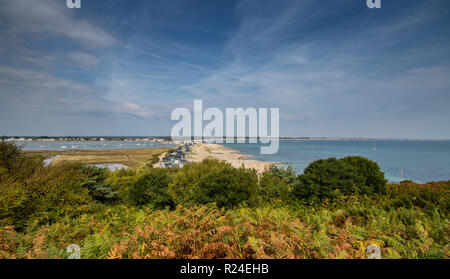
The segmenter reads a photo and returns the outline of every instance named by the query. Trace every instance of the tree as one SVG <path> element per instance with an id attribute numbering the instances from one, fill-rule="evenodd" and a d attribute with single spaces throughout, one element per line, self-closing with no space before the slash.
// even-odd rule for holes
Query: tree
<path id="1" fill-rule="evenodd" d="M 154 168 L 148 170 L 145 174 L 138 179 L 130 189 L 128 197 L 131 203 L 138 205 L 152 204 L 156 209 L 162 209 L 168 206 L 172 208 L 173 204 L 172 200 L 168 192 L 168 188 L 170 181 L 170 177 L 168 169 L 158 168 Z"/>
<path id="2" fill-rule="evenodd" d="M 292 188 L 297 181 L 297 175 L 292 169 L 292 167 L 288 167 L 287 169 L 279 168 L 273 165 L 266 171 L 262 175 L 260 181 L 259 195 L 261 200 L 271 202 L 278 201 L 282 201 L 286 202 L 290 200 Z"/>
<path id="3" fill-rule="evenodd" d="M 190 164 L 185 166 L 174 175 L 173 181 L 169 186 L 169 193 L 176 204 L 186 205 L 215 203 L 220 207 L 224 207 L 231 208 L 243 203 L 251 206 L 257 204 L 258 179 L 256 170 L 252 169 L 238 168 L 234 168 L 231 164 L 213 159 L 206 159 L 200 163 Z"/>
<path id="4" fill-rule="evenodd" d="M 114 200 L 118 198 L 118 192 L 112 189 L 111 185 L 104 183 L 108 175 L 109 170 L 105 168 L 101 168 L 94 166 L 83 165 L 81 168 L 84 174 L 88 176 L 88 180 L 82 185 L 87 188 L 92 197 L 100 201 Z"/>
<path id="5" fill-rule="evenodd" d="M 0 172 L 2 176 L 6 175 L 18 178 L 25 178 L 31 176 L 38 168 L 42 167 L 42 160 L 38 158 L 34 158 L 26 156 L 22 151 L 22 148 L 12 143 L 5 142 L 1 141 L 0 144 Z M 0 177 L 1 182 L 2 177 Z"/>
<path id="6" fill-rule="evenodd" d="M 339 195 L 355 195 L 378 194 L 384 194 L 386 191 L 385 187 L 387 182 L 384 178 L 384 173 L 380 171 L 378 164 L 365 158 L 361 157 L 350 156 L 342 159 L 331 158 L 319 160 L 312 162 L 305 170 L 303 175 L 298 175 L 299 183 L 294 186 L 294 194 L 298 199 L 302 199 L 310 201 L 322 201 L 326 199 L 331 200 L 335 198 Z"/>
<path id="7" fill-rule="evenodd" d="M 340 194 L 348 195 L 356 193 L 357 187 L 358 184 L 362 183 L 363 179 L 355 167 L 335 158 L 331 158 L 314 161 L 305 169 L 304 174 L 299 176 L 299 183 L 294 190 L 294 194 L 300 199 L 305 199 L 309 201 L 322 201 L 326 199 L 331 200 Z"/>
<path id="8" fill-rule="evenodd" d="M 359 193 L 364 194 L 386 194 L 386 185 L 387 181 L 384 176 L 384 172 L 381 171 L 379 165 L 375 162 L 363 157 L 357 156 L 350 156 L 340 159 L 356 168 L 361 175 L 364 180 L 359 186 Z"/>

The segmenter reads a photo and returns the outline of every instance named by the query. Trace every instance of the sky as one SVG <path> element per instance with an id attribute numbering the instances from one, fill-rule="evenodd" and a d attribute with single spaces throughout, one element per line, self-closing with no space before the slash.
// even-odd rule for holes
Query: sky
<path id="1" fill-rule="evenodd" d="M 217 107 L 223 110 L 228 107 L 280 108 L 280 136 L 405 138 L 450 139 L 450 0 L 382 0 L 382 9 L 368 9 L 365 0 L 279 0 L 275 1 L 253 0 L 234 1 L 228 0 L 148 0 L 81 0 L 82 9 L 68 9 L 65 0 L 0 0 L 0 135 L 45 136 L 148 136 L 169 135 L 175 122 L 170 120 L 172 110 L 178 107 L 192 108 L 195 99 L 202 99 L 204 108 Z"/>

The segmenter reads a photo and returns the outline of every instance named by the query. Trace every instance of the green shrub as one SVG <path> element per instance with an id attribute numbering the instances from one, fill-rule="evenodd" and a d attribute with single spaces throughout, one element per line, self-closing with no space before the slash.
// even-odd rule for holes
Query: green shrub
<path id="1" fill-rule="evenodd" d="M 290 200 L 292 189 L 294 185 L 297 181 L 297 176 L 290 166 L 287 169 L 279 168 L 273 165 L 266 171 L 261 175 L 259 186 L 260 184 L 259 194 L 261 201 L 266 201 L 270 203 L 275 202 L 289 202 Z"/>
<path id="2" fill-rule="evenodd" d="M 34 158 L 26 156 L 22 151 L 22 148 L 12 143 L 2 142 L 0 144 L 0 183 L 6 176 L 10 176 L 19 179 L 30 177 L 34 172 L 43 166 L 41 158 Z"/>
<path id="3" fill-rule="evenodd" d="M 384 173 L 380 171 L 378 164 L 372 161 L 362 157 L 352 156 L 341 159 L 331 158 L 314 161 L 305 169 L 304 174 L 298 176 L 299 182 L 294 187 L 294 194 L 298 199 L 310 202 L 321 202 L 325 200 L 330 201 L 342 196 L 355 195 L 382 194 L 386 193 L 386 181 L 384 178 Z"/>
<path id="4" fill-rule="evenodd" d="M 118 192 L 114 191 L 113 190 L 111 185 L 104 183 L 110 172 L 107 168 L 101 168 L 94 166 L 82 165 L 81 169 L 86 176 L 87 174 L 88 180 L 82 185 L 88 189 L 91 196 L 100 201 L 114 200 L 118 198 Z"/>
<path id="5" fill-rule="evenodd" d="M 386 185 L 387 181 L 384 176 L 384 173 L 380 169 L 379 165 L 375 162 L 363 157 L 357 156 L 349 156 L 342 159 L 341 160 L 351 165 L 357 169 L 358 173 L 362 176 L 363 180 L 362 183 L 357 185 L 359 194 L 386 194 Z"/>
<path id="6" fill-rule="evenodd" d="M 169 193 L 176 204 L 188 205 L 191 204 L 202 204 L 215 203 L 220 207 L 226 207 L 228 208 L 236 206 L 241 203 L 245 203 L 251 206 L 257 204 L 258 179 L 256 170 L 250 170 L 242 167 L 238 169 L 233 167 L 231 164 L 211 159 L 206 159 L 200 163 L 190 164 L 185 166 L 174 175 L 173 181 L 169 186 Z"/>
<path id="7" fill-rule="evenodd" d="M 303 175 L 299 175 L 299 183 L 294 188 L 294 194 L 298 199 L 310 201 L 314 202 L 317 201 L 332 200 L 341 194 L 348 195 L 355 194 L 357 191 L 357 185 L 362 183 L 363 179 L 362 175 L 358 173 L 356 168 L 341 160 L 334 158 L 313 161 L 305 170 Z"/>
<path id="8" fill-rule="evenodd" d="M 9 226 L 22 227 L 27 221 L 29 217 L 36 209 L 37 203 L 33 201 L 30 190 L 24 183 L 18 182 L 11 179 L 7 180 L 3 180 L 0 184 L 0 226 Z"/>
<path id="9" fill-rule="evenodd" d="M 169 194 L 168 193 L 168 188 L 170 180 L 169 170 L 161 168 L 154 168 L 150 169 L 135 182 L 133 186 L 130 188 L 128 196 L 131 203 L 138 205 L 151 204 L 156 208 L 161 209 L 167 207 L 167 206 L 172 207 L 173 203 Z"/>
<path id="10" fill-rule="evenodd" d="M 88 177 L 83 173 L 78 165 L 61 165 L 43 169 L 33 175 L 33 177 L 25 180 L 15 180 L 9 179 L 0 183 L 0 220 L 3 225 L 11 225 L 20 228 L 26 225 L 32 217 L 37 222 L 51 222 L 60 216 L 75 216 L 87 211 L 92 204 L 92 200 L 87 189 L 83 185 L 87 181 Z"/>
<path id="11" fill-rule="evenodd" d="M 21 148 L 9 143 L 1 142 L 0 145 L 0 225 L 11 225 L 21 229 L 29 223 L 30 219 L 35 218 L 35 222 L 52 222 L 58 215 L 73 216 L 77 215 L 80 211 L 84 211 L 92 201 L 83 185 L 86 181 L 87 177 L 80 169 L 80 165 L 63 165 L 46 168 L 42 167 L 42 160 L 38 158 L 32 158 L 23 154 Z"/>
<path id="12" fill-rule="evenodd" d="M 395 208 L 410 208 L 415 207 L 422 210 L 427 214 L 431 216 L 434 216 L 436 212 L 445 215 L 450 211 L 450 181 L 445 182 L 432 182 L 424 184 L 417 184 L 413 182 L 406 182 L 399 184 L 389 184 L 387 188 L 388 206 Z"/>
<path id="13" fill-rule="evenodd" d="M 50 167 L 33 181 L 33 194 L 37 197 L 37 201 L 39 201 L 38 212 L 45 212 L 46 217 L 49 218 L 52 212 L 56 212 L 58 216 L 76 216 L 86 211 L 93 202 L 92 198 L 89 194 L 89 190 L 84 187 L 85 183 L 89 179 L 83 171 L 81 170 L 79 165 L 65 164 Z"/>
<path id="14" fill-rule="evenodd" d="M 98 234 L 88 235 L 84 240 L 81 247 L 81 257 L 84 259 L 106 259 L 108 252 L 111 248 L 114 240 L 108 232 L 103 234 Z"/>
<path id="15" fill-rule="evenodd" d="M 111 186 L 113 191 L 118 192 L 121 199 L 125 201 L 129 192 L 131 187 L 135 184 L 138 178 L 138 175 L 135 169 L 121 169 L 113 172 L 110 172 L 108 178 L 105 179 L 104 183 Z"/>

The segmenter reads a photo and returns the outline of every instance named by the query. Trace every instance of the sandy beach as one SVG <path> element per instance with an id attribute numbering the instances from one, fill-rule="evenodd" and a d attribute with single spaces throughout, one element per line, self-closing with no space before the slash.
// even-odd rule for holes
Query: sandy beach
<path id="1" fill-rule="evenodd" d="M 270 166 L 274 164 L 278 164 L 278 162 L 268 162 L 245 159 L 252 155 L 241 154 L 237 151 L 219 144 L 197 143 L 193 148 L 193 154 L 188 157 L 186 161 L 195 162 L 199 162 L 207 158 L 214 158 L 220 160 L 225 161 L 237 168 L 242 166 L 243 164 L 245 168 L 251 168 L 255 169 L 259 172 L 269 169 Z"/>

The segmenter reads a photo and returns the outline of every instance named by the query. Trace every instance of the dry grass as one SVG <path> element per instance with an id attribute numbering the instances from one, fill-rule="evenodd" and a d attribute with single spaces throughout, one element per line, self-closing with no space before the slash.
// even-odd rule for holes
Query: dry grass
<path id="1" fill-rule="evenodd" d="M 123 164 L 135 168 L 144 166 L 150 160 L 155 157 L 157 157 L 168 150 L 170 148 L 153 148 L 151 149 L 116 149 L 94 150 L 78 150 L 56 151 L 25 151 L 25 153 L 31 156 L 42 156 L 46 158 L 58 155 L 58 157 L 51 164 L 59 164 L 64 162 L 90 164 L 109 164 L 107 163 Z"/>

